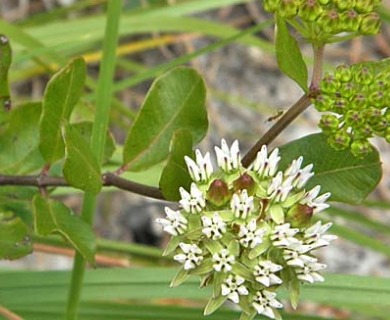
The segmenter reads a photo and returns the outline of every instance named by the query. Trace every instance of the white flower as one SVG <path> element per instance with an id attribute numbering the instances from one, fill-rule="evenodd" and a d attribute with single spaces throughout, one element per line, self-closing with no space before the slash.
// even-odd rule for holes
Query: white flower
<path id="1" fill-rule="evenodd" d="M 248 295 L 249 293 L 248 289 L 243 285 L 244 281 L 246 281 L 242 277 L 234 275 L 229 275 L 228 277 L 221 286 L 222 290 L 222 296 L 228 296 L 228 299 L 238 304 L 239 302 L 239 296 L 242 295 Z"/>
<path id="2" fill-rule="evenodd" d="M 279 301 L 275 299 L 277 293 L 264 290 L 257 292 L 253 299 L 252 305 L 256 310 L 258 314 L 262 314 L 272 319 L 275 319 L 275 314 L 273 308 L 281 308 L 284 306 Z"/>
<path id="3" fill-rule="evenodd" d="M 174 236 L 176 236 L 180 234 L 183 234 L 187 229 L 187 225 L 188 221 L 187 220 L 180 212 L 181 211 L 175 211 L 169 208 L 170 207 L 165 207 L 165 211 L 167 216 L 167 218 L 160 218 L 156 219 L 156 222 L 161 224 L 163 227 L 164 231 L 165 231 Z"/>
<path id="4" fill-rule="evenodd" d="M 329 245 L 331 241 L 337 239 L 337 236 L 324 234 L 332 225 L 332 223 L 330 222 L 323 225 L 321 221 L 317 221 L 315 224 L 308 228 L 304 231 L 304 235 L 305 243 L 310 246 L 314 249 L 322 247 L 327 246 Z"/>
<path id="5" fill-rule="evenodd" d="M 267 190 L 267 192 L 271 199 L 272 199 L 277 202 L 284 202 L 287 198 L 289 194 L 289 193 L 293 188 L 292 181 L 293 183 L 293 177 L 287 177 L 284 181 L 283 178 L 283 174 L 282 172 L 278 172 L 277 174 L 272 180 Z"/>
<path id="6" fill-rule="evenodd" d="M 240 194 L 235 193 L 232 197 L 231 204 L 231 208 L 236 218 L 239 218 L 246 219 L 249 214 L 251 213 L 254 208 L 253 200 L 253 196 L 248 196 L 247 190 L 243 189 Z"/>
<path id="7" fill-rule="evenodd" d="M 303 268 L 307 263 L 312 263 L 317 261 L 317 259 L 310 256 L 303 254 L 305 253 L 312 249 L 311 247 L 306 245 L 302 245 L 301 243 L 297 243 L 294 247 L 294 245 L 290 245 L 289 248 L 284 250 L 283 252 L 283 256 L 286 261 L 288 266 L 289 265 L 295 267 L 299 267 Z"/>
<path id="8" fill-rule="evenodd" d="M 205 207 L 206 206 L 206 202 L 203 193 L 200 191 L 195 183 L 192 183 L 190 193 L 187 192 L 184 188 L 180 187 L 179 190 L 180 193 L 182 198 L 179 202 L 185 211 L 191 213 L 198 213 L 202 211 Z"/>
<path id="9" fill-rule="evenodd" d="M 318 185 L 312 189 L 305 194 L 300 201 L 300 204 L 309 206 L 309 207 L 313 208 L 313 214 L 319 213 L 320 212 L 328 208 L 329 206 L 328 204 L 324 203 L 330 196 L 331 195 L 329 192 L 321 195 L 322 196 L 317 197 L 320 191 L 321 187 L 321 186 Z"/>
<path id="10" fill-rule="evenodd" d="M 223 233 L 227 232 L 226 231 L 226 225 L 217 212 L 215 212 L 212 218 L 206 216 L 202 216 L 202 222 L 204 227 L 201 231 L 209 238 L 213 238 L 211 239 L 216 240 L 222 237 Z"/>
<path id="11" fill-rule="evenodd" d="M 261 149 L 257 154 L 256 158 L 252 166 L 251 165 L 251 170 L 252 170 L 257 173 L 260 177 L 273 177 L 275 174 L 277 170 L 278 164 L 281 158 L 278 153 L 279 151 L 276 147 L 273 151 L 268 158 L 267 153 L 267 149 L 266 145 L 263 145 Z"/>
<path id="12" fill-rule="evenodd" d="M 261 261 L 255 266 L 253 274 L 254 274 L 256 281 L 262 284 L 267 287 L 272 286 L 270 285 L 280 284 L 283 282 L 282 281 L 279 277 L 275 275 L 275 273 L 283 269 L 283 267 L 270 261 L 266 260 L 265 261 Z"/>
<path id="13" fill-rule="evenodd" d="M 285 170 L 285 176 L 288 177 L 292 177 L 293 179 L 293 183 L 292 181 L 293 186 L 298 188 L 302 188 L 307 182 L 314 174 L 315 173 L 311 172 L 313 165 L 311 164 L 308 165 L 302 169 L 301 168 L 303 158 L 302 156 L 297 159 L 293 160 L 289 167 Z"/>
<path id="14" fill-rule="evenodd" d="M 324 279 L 317 271 L 324 269 L 326 266 L 325 264 L 321 264 L 317 262 L 316 258 L 315 261 L 306 263 L 304 267 L 295 269 L 296 271 L 297 277 L 299 280 L 311 283 L 324 281 Z"/>
<path id="15" fill-rule="evenodd" d="M 203 260 L 202 251 L 197 245 L 193 244 L 188 244 L 181 242 L 179 245 L 183 252 L 183 253 L 175 255 L 173 259 L 183 264 L 184 264 L 184 269 L 187 270 L 194 269 L 201 264 L 202 260 Z"/>
<path id="16" fill-rule="evenodd" d="M 229 148 L 225 140 L 223 138 L 221 141 L 221 148 L 216 146 L 215 149 L 217 160 L 218 165 L 223 171 L 228 172 L 238 169 L 241 163 L 241 156 L 239 151 L 239 147 L 238 140 L 235 140 L 232 145 L 230 149 Z"/>
<path id="17" fill-rule="evenodd" d="M 257 228 L 256 219 L 252 219 L 246 226 L 241 225 L 240 228 L 238 236 L 239 236 L 241 245 L 245 247 L 255 248 L 257 245 L 262 243 L 263 242 L 263 238 L 266 232 L 266 228 Z"/>
<path id="18" fill-rule="evenodd" d="M 202 155 L 200 151 L 201 150 L 196 149 L 195 151 L 196 159 L 196 163 L 194 160 L 187 156 L 184 157 L 186 163 L 188 168 L 189 173 L 193 181 L 198 182 L 207 182 L 210 178 L 213 172 L 213 167 L 210 158 L 210 154 L 207 152 L 204 157 Z"/>
<path id="19" fill-rule="evenodd" d="M 223 249 L 218 253 L 213 254 L 213 258 L 214 262 L 216 262 L 213 266 L 214 269 L 218 272 L 230 272 L 232 269 L 232 265 L 235 261 L 235 257 L 232 255 L 230 255 L 228 250 L 227 249 Z"/>
<path id="20" fill-rule="evenodd" d="M 290 223 L 285 223 L 287 224 L 279 225 L 275 226 L 275 227 L 270 238 L 275 246 L 280 247 L 287 247 L 295 243 L 300 243 L 298 242 L 300 241 L 293 237 L 299 232 L 299 229 L 295 228 L 290 228 Z"/>

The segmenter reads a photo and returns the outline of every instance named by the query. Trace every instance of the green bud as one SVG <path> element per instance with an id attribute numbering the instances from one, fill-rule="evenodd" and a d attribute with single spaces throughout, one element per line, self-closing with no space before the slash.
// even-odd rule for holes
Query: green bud
<path id="1" fill-rule="evenodd" d="M 378 123 L 378 121 L 382 118 L 382 114 L 381 110 L 373 107 L 369 107 L 363 111 L 363 116 L 366 120 L 368 124 L 372 125 Z"/>
<path id="2" fill-rule="evenodd" d="M 335 34 L 339 33 L 341 29 L 340 28 L 341 21 L 339 13 L 335 10 L 334 9 L 329 11 L 324 11 L 323 13 L 318 20 L 319 27 L 321 28 L 323 32 L 330 34 Z"/>
<path id="3" fill-rule="evenodd" d="M 339 127 L 340 121 L 337 116 L 328 114 L 329 115 L 323 115 L 319 123 L 319 127 L 325 132 L 323 133 L 328 133 L 335 132 Z"/>
<path id="4" fill-rule="evenodd" d="M 256 184 L 254 180 L 251 176 L 246 173 L 244 173 L 244 174 L 234 181 L 233 182 L 233 186 L 234 192 L 241 190 L 246 189 L 248 193 L 248 195 L 253 195 L 254 193 Z"/>
<path id="5" fill-rule="evenodd" d="M 351 99 L 350 104 L 354 109 L 360 109 L 364 107 L 368 104 L 368 100 L 364 94 L 360 93 L 358 93 Z"/>
<path id="6" fill-rule="evenodd" d="M 350 32 L 357 32 L 361 23 L 361 18 L 359 14 L 355 11 L 351 9 L 342 13 L 341 14 L 340 16 L 342 29 L 343 29 Z"/>
<path id="7" fill-rule="evenodd" d="M 358 66 L 354 72 L 353 73 L 355 81 L 359 83 L 359 84 L 368 85 L 372 83 L 374 79 L 374 75 L 371 69 L 367 66 Z"/>
<path id="8" fill-rule="evenodd" d="M 313 98 L 313 103 L 315 107 L 319 112 L 323 112 L 328 111 L 331 109 L 332 103 L 333 102 L 332 98 L 327 95 L 323 94 L 319 94 L 314 100 Z"/>
<path id="9" fill-rule="evenodd" d="M 350 134 L 344 130 L 342 129 L 332 135 L 328 138 L 329 143 L 334 149 L 339 150 L 344 150 L 348 148 L 350 144 L 351 140 Z"/>
<path id="10" fill-rule="evenodd" d="M 228 186 L 224 181 L 220 179 L 215 179 L 211 184 L 207 192 L 207 200 L 208 200 L 213 204 L 218 207 L 221 206 L 225 204 L 229 201 L 231 197 L 231 193 L 228 188 Z"/>
<path id="11" fill-rule="evenodd" d="M 359 30 L 361 34 L 366 35 L 373 35 L 378 33 L 381 25 L 381 21 L 379 15 L 375 12 L 371 12 L 373 13 L 368 13 L 363 16 L 360 25 Z"/>
<path id="12" fill-rule="evenodd" d="M 355 95 L 356 90 L 355 86 L 353 82 L 344 82 L 346 83 L 342 83 L 340 87 L 339 92 L 342 96 L 343 97 L 348 99 Z"/>
<path id="13" fill-rule="evenodd" d="M 279 4 L 279 0 L 263 0 L 263 5 L 265 10 L 269 12 L 275 12 L 278 8 Z"/>
<path id="14" fill-rule="evenodd" d="M 279 11 L 278 12 L 281 17 L 289 19 L 294 17 L 297 15 L 299 7 L 299 1 L 295 0 L 280 0 L 279 9 Z"/>
<path id="15" fill-rule="evenodd" d="M 327 5 L 329 2 L 329 0 L 318 0 L 318 2 L 322 5 Z"/>
<path id="16" fill-rule="evenodd" d="M 345 120 L 346 124 L 353 127 L 355 126 L 359 127 L 358 126 L 364 123 L 364 118 L 360 111 L 354 110 L 350 110 L 346 113 Z"/>
<path id="17" fill-rule="evenodd" d="M 390 123 L 385 119 L 387 118 L 381 117 L 376 123 L 372 125 L 372 129 L 375 131 L 380 132 L 384 131 L 388 128 Z"/>
<path id="18" fill-rule="evenodd" d="M 368 140 L 357 140 L 359 141 L 354 141 L 351 145 L 351 151 L 355 157 L 363 157 L 372 151 L 372 147 Z"/>
<path id="19" fill-rule="evenodd" d="M 368 99 L 371 105 L 375 106 L 376 107 L 380 107 L 384 105 L 386 103 L 385 99 L 385 95 L 383 91 L 376 91 L 371 93 Z"/>
<path id="20" fill-rule="evenodd" d="M 296 228 L 300 228 L 304 227 L 308 225 L 313 215 L 313 208 L 310 207 L 306 205 L 297 204 L 292 207 L 291 207 L 287 213 L 286 219 L 285 223 L 286 222 L 290 223 L 292 227 Z"/>
<path id="21" fill-rule="evenodd" d="M 334 75 L 335 79 L 341 82 L 349 82 L 352 78 L 352 73 L 350 67 L 346 65 L 339 65 L 336 69 Z"/>
<path id="22" fill-rule="evenodd" d="M 354 134 L 353 132 L 354 139 L 358 140 L 367 139 L 373 136 L 373 131 L 371 127 L 367 124 L 362 124 L 364 125 L 361 125 L 357 128 L 354 129 Z"/>
<path id="23" fill-rule="evenodd" d="M 354 5 L 355 0 L 333 0 L 334 3 L 339 11 L 344 11 L 350 9 L 352 9 Z"/>
<path id="24" fill-rule="evenodd" d="M 379 5 L 380 1 L 364 0 L 355 0 L 355 4 L 354 7 L 357 12 L 362 13 L 367 13 L 372 12 L 375 8 L 375 7 Z"/>
<path id="25" fill-rule="evenodd" d="M 348 102 L 346 99 L 342 98 L 339 98 L 335 100 L 333 104 L 332 111 L 339 114 L 344 114 L 347 112 L 348 108 Z"/>
<path id="26" fill-rule="evenodd" d="M 311 22 L 317 20 L 318 17 L 322 14 L 323 10 L 322 6 L 320 5 L 319 1 L 315 0 L 305 0 L 304 2 L 303 0 L 299 8 L 299 16 L 300 16 L 302 20 Z"/>
<path id="27" fill-rule="evenodd" d="M 328 74 L 322 79 L 322 80 L 320 84 L 320 89 L 322 92 L 330 94 L 333 93 L 337 92 L 340 86 L 340 82 L 333 77 L 332 75 Z"/>

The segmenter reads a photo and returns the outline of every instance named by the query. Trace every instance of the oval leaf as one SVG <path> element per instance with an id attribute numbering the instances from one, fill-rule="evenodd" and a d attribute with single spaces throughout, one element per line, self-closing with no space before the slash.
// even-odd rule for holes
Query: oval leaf
<path id="1" fill-rule="evenodd" d="M 47 162 L 52 163 L 60 159 L 64 156 L 64 144 L 61 135 L 61 126 L 64 122 L 68 121 L 71 114 L 82 93 L 86 75 L 86 66 L 83 58 L 75 58 L 66 66 L 54 75 L 50 80 L 46 88 L 43 99 L 43 107 L 42 116 L 40 122 L 40 150 L 44 158 Z"/>
<path id="2" fill-rule="evenodd" d="M 32 244 L 31 242 L 28 228 L 25 224 L 21 219 L 10 212 L 0 212 L 0 259 L 6 259 L 11 260 L 18 259 L 32 252 Z"/>
<path id="3" fill-rule="evenodd" d="M 77 130 L 69 125 L 64 128 L 64 138 L 66 151 L 65 160 L 63 168 L 63 173 L 65 178 L 73 187 L 96 194 L 101 190 L 102 185 L 100 167 L 98 162 L 87 143 Z"/>
<path id="4" fill-rule="evenodd" d="M 96 248 L 95 236 L 90 226 L 84 221 L 73 213 L 70 209 L 60 202 L 51 199 L 47 199 L 38 194 L 33 199 L 33 209 L 35 232 L 39 235 L 46 236 L 53 233 L 57 233 L 61 235 L 90 263 L 94 264 L 94 256 Z"/>
<path id="5" fill-rule="evenodd" d="M 207 115 L 205 107 L 205 98 L 206 92 L 203 80 L 195 70 L 183 67 L 179 67 L 172 70 L 156 79 L 149 91 L 141 108 L 127 137 L 124 148 L 123 161 L 124 165 L 130 170 L 137 171 L 145 169 L 164 160 L 168 155 L 170 142 L 175 131 L 182 128 L 189 130 L 195 143 L 199 142 L 204 136 L 207 130 L 208 124 Z"/>
<path id="6" fill-rule="evenodd" d="M 302 57 L 302 54 L 295 38 L 290 35 L 287 25 L 286 21 L 280 16 L 276 16 L 276 35 L 275 42 L 276 56 L 278 65 L 282 72 L 292 79 L 306 92 L 308 92 L 308 74 L 307 67 Z"/>
<path id="7" fill-rule="evenodd" d="M 314 134 L 291 142 L 281 147 L 280 151 L 282 155 L 282 159 L 280 165 L 282 169 L 286 168 L 293 159 L 303 156 L 303 166 L 313 163 L 315 175 L 309 181 L 306 188 L 309 189 L 317 185 L 321 185 L 321 193 L 330 192 L 332 193 L 330 200 L 349 203 L 357 203 L 365 199 L 370 192 L 372 192 L 379 182 L 382 174 L 381 165 L 378 152 L 375 150 L 364 158 L 362 159 L 355 157 L 349 150 L 343 151 L 337 151 L 327 144 L 327 138 L 322 134 Z"/>
<path id="8" fill-rule="evenodd" d="M 41 167 L 45 163 L 38 149 L 39 139 L 39 132 L 38 125 L 41 112 L 41 103 L 26 103 L 26 104 L 19 106 L 10 113 L 9 120 L 5 129 L 0 135 L 0 172 L 3 174 L 24 174 L 29 173 Z"/>
<path id="9" fill-rule="evenodd" d="M 181 197 L 178 189 L 183 186 L 187 191 L 190 187 L 192 181 L 185 162 L 184 157 L 186 155 L 191 157 L 193 153 L 192 148 L 192 137 L 190 132 L 185 129 L 180 129 L 175 132 L 171 142 L 170 153 L 167 163 L 161 175 L 159 185 L 165 199 L 172 201 L 179 201 Z"/>

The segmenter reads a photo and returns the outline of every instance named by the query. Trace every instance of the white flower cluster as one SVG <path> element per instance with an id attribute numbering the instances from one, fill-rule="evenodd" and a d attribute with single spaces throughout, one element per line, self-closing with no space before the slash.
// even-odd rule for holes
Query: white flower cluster
<path id="1" fill-rule="evenodd" d="M 302 167 L 303 157 L 294 160 L 286 170 L 278 172 L 278 165 L 281 158 L 277 148 L 268 155 L 267 146 L 262 147 L 252 165 L 247 169 L 242 166 L 238 142 L 234 142 L 230 148 L 224 139 L 220 147 L 215 147 L 218 168 L 215 172 L 208 152 L 204 157 L 198 149 L 195 153 L 195 160 L 185 157 L 190 177 L 194 180 L 188 191 L 180 187 L 179 211 L 165 208 L 166 218 L 156 219 L 172 237 L 166 248 L 165 254 L 173 254 L 173 259 L 182 264 L 182 269 L 172 283 L 176 286 L 186 279 L 186 275 L 195 274 L 201 277 L 202 285 L 213 285 L 213 295 L 208 305 L 219 306 L 214 300 L 223 301 L 228 299 L 240 306 L 248 319 L 252 319 L 258 313 L 273 319 L 282 319 L 277 309 L 284 305 L 276 298 L 278 288 L 285 285 L 288 290 L 294 290 L 298 294 L 300 283 L 311 283 L 324 280 L 319 272 L 327 266 L 318 262 L 313 251 L 327 245 L 337 237 L 326 234 L 332 223 L 322 224 L 321 220 L 313 223 L 312 216 L 328 207 L 326 203 L 330 193 L 320 194 L 320 185 L 306 191 L 304 187 L 313 174 L 313 164 Z M 212 313 L 215 309 L 206 307 L 207 313 Z"/>

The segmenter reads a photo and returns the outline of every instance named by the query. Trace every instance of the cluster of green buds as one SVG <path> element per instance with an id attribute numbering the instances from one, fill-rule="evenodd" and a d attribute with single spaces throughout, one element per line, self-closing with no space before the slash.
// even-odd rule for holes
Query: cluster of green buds
<path id="1" fill-rule="evenodd" d="M 328 137 L 328 140 L 331 146 L 339 150 L 350 148 L 355 156 L 363 156 L 370 152 L 372 147 L 368 140 L 375 135 L 385 138 L 388 143 L 390 143 L 390 81 L 390 59 L 377 62 L 366 62 L 350 66 L 342 65 L 337 68 L 333 74 L 329 73 L 325 75 L 320 85 L 321 94 L 316 97 L 313 102 L 317 110 L 321 112 L 325 112 L 320 121 L 319 126 Z"/>
<path id="2" fill-rule="evenodd" d="M 186 163 L 193 182 L 189 190 L 180 189 L 181 198 L 178 211 L 165 207 L 166 217 L 157 220 L 171 237 L 164 252 L 182 265 L 170 286 L 176 286 L 182 283 L 191 275 L 200 275 L 201 286 L 212 286 L 212 295 L 205 309 L 205 314 L 212 313 L 228 300 L 240 306 L 242 311 L 240 320 L 251 320 L 259 313 L 273 319 L 282 319 L 277 309 L 284 307 L 277 297 L 278 290 L 284 286 L 290 293 L 290 302 L 294 308 L 298 302 L 300 283 L 311 283 L 324 280 L 319 271 L 327 266 L 318 261 L 315 255 L 317 249 L 328 245 L 336 236 L 326 234 L 332 223 L 324 223 L 311 217 L 329 206 L 325 203 L 331 193 L 320 194 L 320 185 L 308 191 L 303 188 L 313 175 L 311 164 L 302 168 L 303 157 L 294 160 L 285 171 L 278 171 L 278 164 L 281 158 L 278 149 L 274 149 L 268 156 L 266 145 L 259 151 L 253 164 L 247 169 L 242 166 L 238 140 L 229 147 L 224 139 L 219 147 L 215 147 L 218 166 L 218 170 L 214 171 L 209 152 L 204 155 L 197 149 L 195 160 L 185 156 Z"/>
<path id="3" fill-rule="evenodd" d="M 298 18 L 301 23 L 310 25 L 311 34 L 314 31 L 317 36 L 324 38 L 344 32 L 361 34 L 366 35 L 370 35 L 378 33 L 381 24 L 379 16 L 375 11 L 382 1 L 378 0 L 263 0 L 264 10 L 277 14 L 286 19 L 291 19 Z"/>

